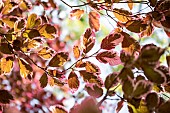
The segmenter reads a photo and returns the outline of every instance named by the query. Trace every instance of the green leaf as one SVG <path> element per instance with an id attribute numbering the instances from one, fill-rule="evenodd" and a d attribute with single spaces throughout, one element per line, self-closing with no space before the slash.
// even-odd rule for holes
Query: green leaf
<path id="1" fill-rule="evenodd" d="M 48 82 L 48 78 L 45 72 L 41 77 L 40 80 L 39 80 L 42 88 L 46 87 Z"/>
<path id="2" fill-rule="evenodd" d="M 13 100 L 13 96 L 6 90 L 0 90 L 0 103 L 5 104 L 9 104 L 11 99 L 12 100 Z"/>
<path id="3" fill-rule="evenodd" d="M 124 93 L 124 95 L 128 98 L 132 98 L 132 95 L 134 90 L 134 86 L 135 86 L 133 81 L 129 76 L 126 80 L 126 81 L 123 82 L 122 89 Z"/>
<path id="4" fill-rule="evenodd" d="M 61 53 L 57 53 L 50 61 L 48 65 L 48 66 L 53 67 L 58 67 L 63 66 L 63 65 L 68 59 L 68 54 L 69 56 L 68 52 L 59 52 Z"/>

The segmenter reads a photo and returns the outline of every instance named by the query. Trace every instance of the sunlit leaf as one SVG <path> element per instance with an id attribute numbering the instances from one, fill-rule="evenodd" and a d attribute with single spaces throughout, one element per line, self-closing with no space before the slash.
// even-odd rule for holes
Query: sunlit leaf
<path id="1" fill-rule="evenodd" d="M 28 10 L 29 8 L 30 10 L 30 5 L 27 1 L 23 0 L 19 3 L 19 7 L 24 11 Z"/>
<path id="2" fill-rule="evenodd" d="M 79 85 L 79 80 L 77 75 L 73 70 L 69 75 L 68 80 L 68 84 L 70 88 L 74 91 L 76 91 L 78 89 Z"/>
<path id="3" fill-rule="evenodd" d="M 14 2 L 7 1 L 6 0 L 5 5 L 2 10 L 1 13 L 4 15 L 8 14 L 12 9 L 15 5 L 18 5 Z"/>
<path id="4" fill-rule="evenodd" d="M 97 60 L 102 63 L 106 63 L 104 64 L 108 63 L 112 66 L 116 65 L 121 64 L 121 62 L 120 58 L 117 54 L 116 52 L 110 51 L 105 51 L 98 53 L 96 57 Z"/>
<path id="5" fill-rule="evenodd" d="M 129 3 L 128 4 L 129 9 L 132 10 L 133 8 L 133 0 L 128 0 Z"/>
<path id="6" fill-rule="evenodd" d="M 20 69 L 20 75 L 24 78 L 25 78 L 32 73 L 33 70 L 31 66 L 29 66 L 31 65 L 27 63 L 24 59 L 20 58 L 18 58 L 19 65 Z"/>
<path id="7" fill-rule="evenodd" d="M 103 94 L 103 89 L 96 84 L 88 84 L 87 86 L 86 84 L 86 89 L 89 95 L 94 97 L 97 98 L 101 97 Z"/>
<path id="8" fill-rule="evenodd" d="M 126 10 L 122 9 L 114 8 L 113 11 L 114 14 L 117 19 L 122 22 L 128 22 L 126 21 L 131 20 L 130 14 L 131 16 L 132 14 L 132 13 Z"/>
<path id="9" fill-rule="evenodd" d="M 17 20 L 17 18 L 13 17 L 9 17 L 7 18 L 2 18 L 2 22 L 3 22 L 9 26 L 10 28 L 14 28 L 14 25 Z"/>
<path id="10" fill-rule="evenodd" d="M 109 50 L 115 48 L 115 45 L 116 47 L 119 43 L 123 41 L 123 36 L 119 33 L 114 32 L 110 34 L 103 39 L 101 45 L 101 49 L 104 49 Z"/>
<path id="11" fill-rule="evenodd" d="M 98 12 L 94 11 L 91 11 L 89 14 L 89 21 L 90 27 L 96 31 L 99 31 L 100 27 L 100 14 L 99 16 Z"/>
<path id="12" fill-rule="evenodd" d="M 87 72 L 99 74 L 101 73 L 100 70 L 100 68 L 96 65 L 88 61 L 85 63 L 87 65 L 85 67 Z"/>
<path id="13" fill-rule="evenodd" d="M 12 101 L 14 99 L 12 95 L 6 90 L 0 90 L 0 103 L 5 104 L 9 104 L 11 99 Z"/>
<path id="14" fill-rule="evenodd" d="M 55 108 L 50 108 L 51 112 L 54 113 L 68 113 L 63 106 L 59 105 L 56 105 Z"/>
<path id="15" fill-rule="evenodd" d="M 110 89 L 111 87 L 116 86 L 118 82 L 117 77 L 117 73 L 112 73 L 108 75 L 105 80 L 104 84 L 106 89 Z"/>
<path id="16" fill-rule="evenodd" d="M 42 48 L 39 52 L 38 50 L 38 55 L 43 58 L 46 59 L 50 59 L 52 56 L 54 52 L 47 47 Z"/>
<path id="17" fill-rule="evenodd" d="M 38 48 L 41 44 L 39 40 L 37 39 L 38 40 L 34 39 L 32 40 L 28 40 L 28 42 L 26 42 L 25 41 L 24 46 L 29 49 L 34 49 Z"/>
<path id="18" fill-rule="evenodd" d="M 139 33 L 145 30 L 146 30 L 147 26 L 147 24 L 144 24 L 142 20 L 131 20 L 127 21 L 125 25 L 127 27 L 125 28 L 132 32 Z"/>
<path id="19" fill-rule="evenodd" d="M 74 56 L 77 60 L 80 56 L 80 50 L 78 46 L 74 46 L 73 49 Z"/>
<path id="20" fill-rule="evenodd" d="M 46 38 L 50 39 L 55 38 L 54 34 L 57 32 L 55 27 L 49 24 L 45 24 L 38 27 L 39 33 L 42 35 L 40 36 L 44 36 Z"/>
<path id="21" fill-rule="evenodd" d="M 78 20 L 83 16 L 84 12 L 84 10 L 79 9 L 75 9 L 71 11 L 69 16 L 70 16 L 71 19 L 78 19 Z"/>
<path id="22" fill-rule="evenodd" d="M 151 92 L 153 93 L 149 93 L 146 97 L 146 104 L 148 108 L 148 109 L 152 110 L 158 106 L 159 102 L 159 98 L 157 94 L 158 93 Z"/>
<path id="23" fill-rule="evenodd" d="M 14 61 L 13 57 L 9 57 L 11 56 L 5 58 L 1 58 L 0 64 L 1 66 L 1 73 L 6 73 L 4 74 L 9 73 L 10 73 L 13 66 L 13 61 Z"/>
<path id="24" fill-rule="evenodd" d="M 42 88 L 46 87 L 48 82 L 48 78 L 46 73 L 44 73 L 39 80 L 40 82 L 40 84 Z"/>
<path id="25" fill-rule="evenodd" d="M 63 66 L 63 65 L 68 59 L 68 55 L 70 55 L 66 52 L 59 52 L 61 53 L 57 53 L 50 61 L 48 65 L 48 66 L 53 67 L 58 67 Z"/>
<path id="26" fill-rule="evenodd" d="M 4 54 L 12 54 L 13 49 L 12 49 L 11 45 L 10 45 L 6 43 L 0 43 L 0 52 L 2 52 Z"/>
<path id="27" fill-rule="evenodd" d="M 150 92 L 152 88 L 152 84 L 151 83 L 144 80 L 139 80 L 141 81 L 138 81 L 135 85 L 133 93 L 133 95 L 135 98 L 139 98 L 143 96 L 144 95 L 145 95 Z"/>
<path id="28" fill-rule="evenodd" d="M 31 29 L 35 26 L 35 22 L 37 18 L 37 15 L 33 13 L 34 14 L 29 15 L 27 21 L 26 27 L 27 29 Z"/>
<path id="29" fill-rule="evenodd" d="M 20 32 L 18 31 L 25 27 L 25 20 L 24 19 L 20 19 L 22 20 L 17 20 L 19 21 L 15 22 L 14 29 L 15 32 Z"/>
<path id="30" fill-rule="evenodd" d="M 154 28 L 153 28 L 152 24 L 149 24 L 146 29 L 146 31 L 145 29 L 142 33 L 141 31 L 140 37 L 150 36 L 153 32 Z"/>

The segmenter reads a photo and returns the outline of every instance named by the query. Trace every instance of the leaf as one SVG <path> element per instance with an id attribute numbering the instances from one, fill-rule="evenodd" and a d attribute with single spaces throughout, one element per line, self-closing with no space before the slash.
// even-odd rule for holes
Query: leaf
<path id="1" fill-rule="evenodd" d="M 83 15 L 84 14 L 84 10 L 79 9 L 75 9 L 71 11 L 69 17 L 72 19 L 76 19 L 80 20 L 80 19 Z"/>
<path id="2" fill-rule="evenodd" d="M 141 31 L 140 37 L 144 37 L 149 36 L 153 33 L 154 29 L 152 25 L 153 24 L 149 24 L 146 28 L 146 31 L 145 29 L 142 33 Z"/>
<path id="3" fill-rule="evenodd" d="M 50 59 L 52 56 L 54 52 L 47 47 L 42 48 L 39 52 L 38 50 L 38 55 L 44 59 Z"/>
<path id="4" fill-rule="evenodd" d="M 27 63 L 24 59 L 20 58 L 18 58 L 19 65 L 20 69 L 20 75 L 24 78 L 25 78 L 32 73 L 33 70 L 31 66 L 29 66 L 31 65 Z"/>
<path id="5" fill-rule="evenodd" d="M 42 88 L 46 87 L 48 82 L 48 78 L 46 74 L 47 73 L 44 73 L 39 80 L 40 82 L 40 84 Z"/>
<path id="6" fill-rule="evenodd" d="M 50 61 L 48 65 L 48 66 L 53 67 L 58 67 L 63 66 L 63 65 L 68 59 L 68 54 L 69 56 L 68 52 L 59 52 L 61 53 L 57 53 Z"/>
<path id="7" fill-rule="evenodd" d="M 88 61 L 84 64 L 86 64 L 85 69 L 86 67 L 86 71 L 92 73 L 96 73 L 97 75 L 101 74 L 100 68 L 96 65 Z"/>
<path id="8" fill-rule="evenodd" d="M 32 39 L 36 37 L 39 37 L 40 35 L 39 31 L 35 29 L 31 29 L 29 33 L 28 32 L 28 36 L 31 40 Z"/>
<path id="9" fill-rule="evenodd" d="M 133 8 L 133 0 L 128 0 L 129 3 L 128 4 L 129 9 L 132 10 Z"/>
<path id="10" fill-rule="evenodd" d="M 135 87 L 134 83 L 133 78 L 132 80 L 129 76 L 123 83 L 122 88 L 123 91 L 125 96 L 128 98 L 132 98 L 132 96 L 134 89 L 134 85 Z"/>
<path id="11" fill-rule="evenodd" d="M 83 51 L 84 53 L 88 53 L 93 47 L 95 43 L 95 38 L 93 37 L 94 33 L 89 27 L 88 30 L 87 28 L 83 36 Z"/>
<path id="12" fill-rule="evenodd" d="M 96 84 L 88 84 L 87 86 L 86 84 L 86 89 L 89 95 L 94 97 L 97 98 L 101 97 L 103 94 L 103 89 Z"/>
<path id="13" fill-rule="evenodd" d="M 105 80 L 104 84 L 106 89 L 110 89 L 111 87 L 116 86 L 118 82 L 117 77 L 117 73 L 112 73 L 108 75 Z"/>
<path id="14" fill-rule="evenodd" d="M 68 84 L 70 88 L 74 91 L 76 91 L 78 89 L 79 85 L 79 81 L 77 75 L 74 71 L 70 71 L 72 72 L 69 74 L 68 80 Z"/>
<path id="15" fill-rule="evenodd" d="M 115 48 L 115 46 L 116 46 L 121 42 L 123 41 L 123 36 L 119 33 L 113 32 L 115 33 L 112 33 L 105 37 L 102 41 L 101 45 L 101 49 L 104 49 L 109 50 Z"/>
<path id="16" fill-rule="evenodd" d="M 28 10 L 29 8 L 30 10 L 30 6 L 28 2 L 28 1 L 22 0 L 21 2 L 20 0 L 19 7 L 19 8 L 23 10 L 24 11 Z"/>
<path id="17" fill-rule="evenodd" d="M 0 61 L 1 68 L 1 72 L 5 74 L 10 73 L 12 69 L 13 65 L 13 61 L 14 61 L 13 57 L 9 57 L 11 56 L 5 58 L 1 58 L 1 63 Z"/>
<path id="18" fill-rule="evenodd" d="M 126 10 L 122 9 L 114 8 L 113 11 L 114 14 L 117 19 L 122 22 L 128 22 L 126 21 L 131 20 L 131 17 L 129 17 L 133 14 L 132 13 Z"/>
<path id="19" fill-rule="evenodd" d="M 149 0 L 151 6 L 153 7 L 157 4 L 157 0 Z"/>
<path id="20" fill-rule="evenodd" d="M 13 49 L 12 49 L 11 45 L 10 45 L 6 43 L 0 43 L 0 52 L 2 52 L 4 54 L 12 54 Z"/>
<path id="21" fill-rule="evenodd" d="M 131 20 L 127 21 L 125 25 L 127 27 L 125 28 L 132 32 L 139 33 L 145 30 L 146 30 L 147 26 L 147 24 L 144 24 L 142 20 Z"/>
<path id="22" fill-rule="evenodd" d="M 102 63 L 106 63 L 104 64 L 108 63 L 112 66 L 116 65 L 121 64 L 121 62 L 120 58 L 117 54 L 116 52 L 110 51 L 105 51 L 98 53 L 96 57 L 97 60 Z"/>
<path id="23" fill-rule="evenodd" d="M 14 28 L 14 25 L 15 23 L 18 19 L 14 17 L 9 17 L 7 18 L 2 18 L 2 22 L 3 22 L 9 26 L 10 28 Z"/>
<path id="24" fill-rule="evenodd" d="M 167 60 L 168 67 L 170 67 L 170 56 L 166 56 L 166 60 Z"/>
<path id="25" fill-rule="evenodd" d="M 164 103 L 158 108 L 157 113 L 169 113 L 170 109 L 169 111 L 170 101 L 169 99 L 168 101 Z"/>
<path id="26" fill-rule="evenodd" d="M 10 91 L 4 90 L 0 90 L 0 103 L 5 104 L 9 104 L 10 102 L 10 100 L 14 100 L 13 97 L 9 92 Z"/>
<path id="27" fill-rule="evenodd" d="M 124 100 L 122 100 L 117 103 L 116 113 L 120 113 L 118 112 L 122 109 L 124 102 Z"/>
<path id="28" fill-rule="evenodd" d="M 124 67 L 119 74 L 118 78 L 123 82 L 127 80 L 125 79 L 128 79 L 129 76 L 131 78 L 134 79 L 134 75 L 131 69 L 129 68 Z"/>
<path id="29" fill-rule="evenodd" d="M 78 46 L 74 46 L 73 49 L 74 56 L 77 60 L 80 56 L 80 50 Z"/>
<path id="30" fill-rule="evenodd" d="M 59 105 L 56 105 L 55 108 L 51 108 L 50 111 L 53 113 L 68 113 L 63 106 Z"/>
<path id="31" fill-rule="evenodd" d="M 151 83 L 146 81 L 147 80 L 141 80 L 139 81 L 138 81 L 135 85 L 133 93 L 133 97 L 137 98 L 141 98 L 144 94 L 145 95 L 150 92 L 152 88 L 152 84 Z"/>
<path id="32" fill-rule="evenodd" d="M 166 79 L 165 75 L 160 71 L 157 69 L 155 69 L 149 66 L 145 65 L 144 65 L 142 69 L 143 69 L 145 76 L 152 82 L 156 83 L 157 84 L 161 84 L 165 83 Z"/>
<path id="33" fill-rule="evenodd" d="M 121 33 L 124 37 L 122 43 L 122 47 L 124 51 L 130 55 L 131 55 L 136 51 L 140 51 L 140 46 L 139 42 L 135 40 L 135 39 L 125 32 L 121 32 Z"/>
<path id="34" fill-rule="evenodd" d="M 41 35 L 42 36 L 43 36 L 48 39 L 50 39 L 55 38 L 53 34 L 57 34 L 55 33 L 57 32 L 55 27 L 49 24 L 45 24 L 38 27 L 39 32 Z"/>
<path id="35" fill-rule="evenodd" d="M 91 28 L 95 30 L 95 32 L 99 31 L 100 26 L 100 22 L 99 18 L 100 20 L 100 15 L 95 11 L 91 11 L 89 14 L 89 23 Z"/>
<path id="36" fill-rule="evenodd" d="M 146 99 L 146 104 L 149 110 L 152 110 L 158 106 L 159 102 L 159 98 L 157 94 L 158 93 L 153 92 L 151 93 L 150 93 L 147 95 L 145 101 Z"/>
<path id="37" fill-rule="evenodd" d="M 26 27 L 27 29 L 31 29 L 35 26 L 35 22 L 37 18 L 37 15 L 34 13 L 32 13 L 32 14 L 28 16 Z"/>
<path id="38" fill-rule="evenodd" d="M 41 45 L 40 40 L 36 39 L 31 39 L 33 40 L 28 40 L 28 42 L 24 42 L 24 46 L 28 49 L 35 49 L 39 47 Z"/>

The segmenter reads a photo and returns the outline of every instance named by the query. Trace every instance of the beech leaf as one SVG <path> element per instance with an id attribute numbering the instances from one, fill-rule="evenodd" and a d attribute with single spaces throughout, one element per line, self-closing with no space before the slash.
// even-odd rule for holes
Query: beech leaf
<path id="1" fill-rule="evenodd" d="M 79 85 L 79 80 L 77 75 L 73 70 L 69 75 L 68 80 L 68 84 L 70 88 L 74 91 L 76 91 L 78 89 Z"/>
<path id="2" fill-rule="evenodd" d="M 95 30 L 95 32 L 99 31 L 100 25 L 100 19 L 99 21 L 100 17 L 100 14 L 99 16 L 98 12 L 94 11 L 91 11 L 89 14 L 89 23 L 91 28 Z"/>
<path id="3" fill-rule="evenodd" d="M 77 60 L 80 56 L 80 50 L 78 46 L 74 46 L 73 49 L 74 56 Z"/>
<path id="4" fill-rule="evenodd" d="M 114 8 L 113 11 L 114 14 L 117 19 L 122 22 L 128 22 L 126 21 L 131 20 L 130 14 L 131 16 L 132 14 L 132 13 L 126 10 L 122 9 Z"/>
<path id="5" fill-rule="evenodd" d="M 11 45 L 10 45 L 6 43 L 0 43 L 0 52 L 1 52 L 5 54 L 12 54 L 13 49 L 12 49 Z"/>
<path id="6" fill-rule="evenodd" d="M 53 53 L 54 52 L 47 47 L 42 48 L 39 52 L 38 50 L 38 55 L 44 59 L 50 59 L 52 57 Z"/>
<path id="7" fill-rule="evenodd" d="M 158 111 L 157 109 L 157 113 L 169 113 L 170 100 L 167 101 L 159 106 Z"/>
<path id="8" fill-rule="evenodd" d="M 134 85 L 135 87 L 134 82 L 129 76 L 126 80 L 126 81 L 123 82 L 122 89 L 126 97 L 131 98 L 132 98 L 133 90 L 134 92 Z"/>
<path id="9" fill-rule="evenodd" d="M 113 32 L 115 33 L 112 33 L 105 37 L 102 41 L 101 45 L 101 49 L 104 49 L 109 50 L 115 48 L 115 46 L 116 46 L 121 42 L 123 41 L 123 36 L 119 33 Z"/>
<path id="10" fill-rule="evenodd" d="M 94 97 L 97 98 L 101 97 L 103 94 L 103 89 L 96 84 L 88 84 L 87 86 L 86 84 L 86 89 L 89 95 Z"/>
<path id="11" fill-rule="evenodd" d="M 50 61 L 48 65 L 48 66 L 53 67 L 58 67 L 63 66 L 63 65 L 68 59 L 68 54 L 69 56 L 68 52 L 59 52 L 61 53 L 57 53 Z"/>
<path id="12" fill-rule="evenodd" d="M 150 109 L 151 110 L 157 107 L 159 103 L 159 98 L 157 94 L 158 93 L 153 92 L 151 93 L 149 93 L 146 97 L 146 104 L 149 110 Z"/>
<path id="13" fill-rule="evenodd" d="M 0 90 L 0 103 L 5 104 L 9 104 L 10 100 L 13 100 L 13 96 L 8 92 L 10 91 L 4 90 Z"/>
<path id="14" fill-rule="evenodd" d="M 31 65 L 27 63 L 24 59 L 20 58 L 18 58 L 19 65 L 20 69 L 20 75 L 24 78 L 25 78 L 32 73 L 33 70 L 31 66 L 29 66 Z"/>
<path id="15" fill-rule="evenodd" d="M 37 18 L 37 15 L 33 13 L 34 14 L 29 15 L 28 20 L 27 18 L 27 23 L 26 27 L 27 29 L 31 29 L 35 26 L 35 22 Z"/>
<path id="16" fill-rule="evenodd" d="M 101 72 L 100 73 L 100 68 L 96 65 L 88 61 L 84 64 L 86 64 L 85 69 L 86 67 L 86 71 L 92 73 L 96 73 L 98 76 Z"/>
<path id="17" fill-rule="evenodd" d="M 124 102 L 124 100 L 122 100 L 117 103 L 116 113 L 120 113 L 118 112 L 122 109 Z"/>
<path id="18" fill-rule="evenodd" d="M 117 86 L 115 85 L 119 82 L 118 81 L 116 77 L 117 77 L 117 73 L 113 73 L 109 74 L 106 78 L 106 79 L 104 83 L 106 89 L 109 89 L 113 86 Z"/>
<path id="19" fill-rule="evenodd" d="M 47 73 L 44 73 L 39 80 L 42 88 L 46 87 L 48 82 L 48 78 L 46 74 Z"/>
<path id="20" fill-rule="evenodd" d="M 13 61 L 14 61 L 13 57 L 9 57 L 11 56 L 5 58 L 1 58 L 0 64 L 1 66 L 1 72 L 5 74 L 8 73 L 10 73 L 13 66 Z"/>
<path id="21" fill-rule="evenodd" d="M 78 19 L 78 20 L 83 16 L 84 12 L 84 10 L 79 9 L 75 9 L 71 11 L 69 16 L 70 16 L 71 19 Z"/>
<path id="22" fill-rule="evenodd" d="M 68 113 L 63 106 L 59 105 L 56 105 L 55 108 L 52 108 L 50 109 L 52 113 Z"/>

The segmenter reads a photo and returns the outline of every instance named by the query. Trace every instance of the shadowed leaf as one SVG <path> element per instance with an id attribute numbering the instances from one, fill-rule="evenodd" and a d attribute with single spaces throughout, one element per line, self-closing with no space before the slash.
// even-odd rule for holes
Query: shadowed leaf
<path id="1" fill-rule="evenodd" d="M 158 106 L 159 102 L 159 98 L 157 94 L 153 92 L 151 93 L 149 93 L 146 97 L 146 104 L 148 108 L 148 109 L 152 110 Z"/>
<path id="2" fill-rule="evenodd" d="M 6 43 L 0 43 L 0 52 L 4 53 L 5 54 L 12 54 L 12 50 L 13 52 L 11 45 L 10 45 Z"/>
<path id="3" fill-rule="evenodd" d="M 157 1 L 158 0 L 149 0 L 151 6 L 154 7 L 156 5 Z"/>
<path id="4" fill-rule="evenodd" d="M 106 79 L 104 83 L 106 89 L 110 89 L 112 87 L 117 85 L 118 81 L 116 77 L 117 77 L 117 73 L 113 73 L 109 74 L 106 78 Z"/>
<path id="5" fill-rule="evenodd" d="M 40 81 L 40 84 L 42 88 L 46 87 L 48 82 L 48 78 L 45 72 L 41 77 L 39 81 Z"/>
<path id="6" fill-rule="evenodd" d="M 0 103 L 5 104 L 9 104 L 11 99 L 12 100 L 13 100 L 13 96 L 6 90 L 0 90 Z"/>
<path id="7" fill-rule="evenodd" d="M 169 113 L 170 111 L 169 107 L 170 105 L 170 100 L 168 100 L 168 101 L 164 103 L 158 108 L 157 113 Z"/>
<path id="8" fill-rule="evenodd" d="M 94 97 L 97 98 L 101 97 L 103 94 L 103 89 L 96 84 L 88 84 L 90 85 L 86 85 L 86 89 L 89 95 Z"/>
<path id="9" fill-rule="evenodd" d="M 126 80 L 126 81 L 123 82 L 122 89 L 124 93 L 127 98 L 132 98 L 132 96 L 134 89 L 135 86 L 133 81 L 129 76 Z"/>

